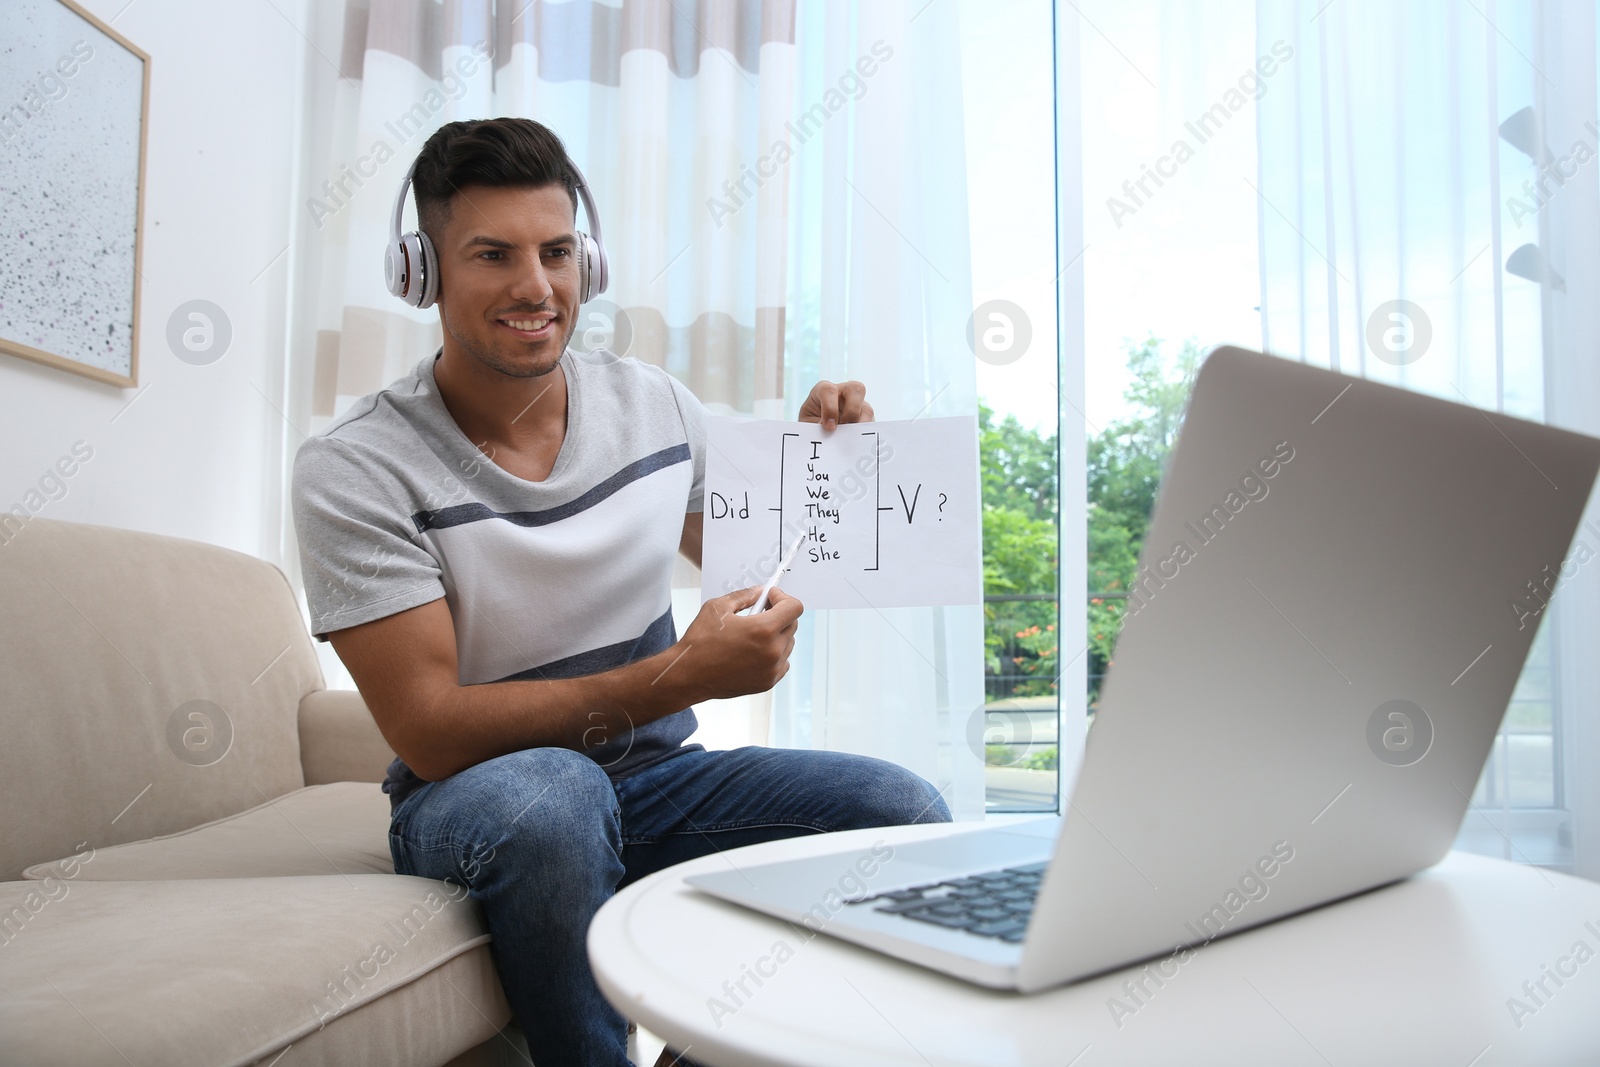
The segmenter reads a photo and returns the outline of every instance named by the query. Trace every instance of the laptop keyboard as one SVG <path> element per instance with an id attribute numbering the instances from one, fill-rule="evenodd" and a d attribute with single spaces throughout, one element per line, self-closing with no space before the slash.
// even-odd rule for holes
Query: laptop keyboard
<path id="1" fill-rule="evenodd" d="M 852 901 L 856 904 L 876 903 L 876 911 L 1014 943 L 1022 941 L 1033 907 L 1039 885 L 1048 862 L 999 869 L 974 875 L 899 889 Z"/>

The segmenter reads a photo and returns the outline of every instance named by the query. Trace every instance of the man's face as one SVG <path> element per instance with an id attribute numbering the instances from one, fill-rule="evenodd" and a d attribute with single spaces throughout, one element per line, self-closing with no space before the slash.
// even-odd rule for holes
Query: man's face
<path id="1" fill-rule="evenodd" d="M 466 352 L 482 364 L 509 376 L 523 378 L 545 375 L 555 368 L 577 324 L 579 279 L 573 206 L 564 186 L 554 184 L 536 187 L 462 187 L 452 199 L 451 217 L 435 247 L 440 261 L 439 303 L 445 330 Z"/>

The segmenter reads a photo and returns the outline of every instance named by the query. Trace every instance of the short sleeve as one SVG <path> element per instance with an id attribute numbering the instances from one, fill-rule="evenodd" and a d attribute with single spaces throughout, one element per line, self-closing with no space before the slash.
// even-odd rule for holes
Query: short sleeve
<path id="1" fill-rule="evenodd" d="M 419 542 L 397 482 L 381 466 L 363 457 L 357 449 L 326 436 L 308 439 L 295 454 L 291 486 L 291 502 L 313 635 L 326 642 L 326 633 L 368 622 L 444 597 L 445 593 L 438 562 Z"/>
<path id="2" fill-rule="evenodd" d="M 709 413 L 700 400 L 683 384 L 669 373 L 668 375 L 685 429 L 693 463 L 693 483 L 686 508 L 687 514 L 704 511 L 704 490 L 707 442 L 707 422 Z"/>

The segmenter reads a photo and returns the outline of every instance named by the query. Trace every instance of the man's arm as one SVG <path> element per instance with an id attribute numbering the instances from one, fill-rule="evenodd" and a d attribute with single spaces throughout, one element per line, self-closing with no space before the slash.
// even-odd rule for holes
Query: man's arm
<path id="1" fill-rule="evenodd" d="M 702 566 L 703 525 L 704 511 L 686 513 L 680 541 L 680 553 L 698 568 Z"/>
<path id="2" fill-rule="evenodd" d="M 733 614 L 755 603 L 760 588 L 752 587 L 708 601 L 677 643 L 662 652 L 608 672 L 577 678 L 460 685 L 453 617 L 444 598 L 384 618 L 329 633 L 329 640 L 349 670 L 387 743 L 421 779 L 438 780 L 492 758 L 529 747 L 563 747 L 586 752 L 630 730 L 702 701 L 769 690 L 786 674 L 798 618 L 803 609 L 799 601 L 774 589 L 769 609 L 750 618 Z"/>

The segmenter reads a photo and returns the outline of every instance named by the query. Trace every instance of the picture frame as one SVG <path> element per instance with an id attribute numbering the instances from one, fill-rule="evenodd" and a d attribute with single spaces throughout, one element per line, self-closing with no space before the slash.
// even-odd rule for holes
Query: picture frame
<path id="1" fill-rule="evenodd" d="M 122 387 L 137 387 L 144 201 L 151 60 L 147 54 L 73 0 L 6 0 L 7 40 L 0 51 L 0 185 L 10 198 L 0 230 L 0 352 Z"/>

